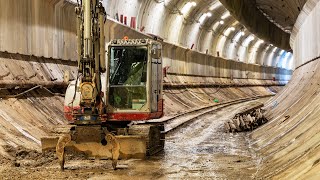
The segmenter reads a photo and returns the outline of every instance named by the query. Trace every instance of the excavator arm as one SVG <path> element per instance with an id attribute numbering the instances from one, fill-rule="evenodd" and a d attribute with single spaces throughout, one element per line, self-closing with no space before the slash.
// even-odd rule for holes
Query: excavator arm
<path id="1" fill-rule="evenodd" d="M 105 43 L 104 32 L 105 10 L 102 4 L 99 0 L 81 0 L 75 9 L 77 17 L 78 56 L 78 63 L 79 81 L 76 81 L 75 90 L 79 88 L 80 96 L 80 106 L 72 115 L 76 126 L 71 129 L 69 134 L 61 136 L 58 141 L 56 147 L 56 152 L 62 170 L 64 169 L 65 157 L 65 147 L 70 146 L 79 151 L 87 152 L 91 151 L 91 156 L 98 156 L 95 154 L 100 153 L 98 149 L 102 147 L 100 155 L 103 154 L 113 159 L 112 167 L 116 168 L 120 146 L 114 135 L 101 127 L 102 119 L 106 109 L 102 91 L 101 74 L 106 71 L 105 58 Z M 100 146 L 103 140 L 107 144 L 104 146 Z"/>
<path id="2" fill-rule="evenodd" d="M 99 124 L 100 118 L 104 111 L 105 105 L 102 100 L 101 81 L 101 73 L 106 72 L 105 57 L 105 43 L 104 32 L 105 10 L 102 4 L 99 0 L 81 0 L 76 8 L 77 20 L 78 53 L 78 64 L 80 79 L 79 86 L 81 94 L 80 99 L 80 106 L 79 113 L 75 117 L 76 123 L 87 124 Z"/>

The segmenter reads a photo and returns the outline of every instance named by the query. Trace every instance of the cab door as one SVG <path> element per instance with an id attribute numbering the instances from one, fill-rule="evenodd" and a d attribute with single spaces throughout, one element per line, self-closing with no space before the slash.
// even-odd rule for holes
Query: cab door
<path id="1" fill-rule="evenodd" d="M 162 68 L 161 49 L 161 45 L 159 44 L 152 44 L 151 53 L 151 93 L 150 91 L 151 97 L 151 112 L 158 112 L 158 103 L 160 99 L 161 91 L 162 87 L 161 77 L 162 79 Z"/>

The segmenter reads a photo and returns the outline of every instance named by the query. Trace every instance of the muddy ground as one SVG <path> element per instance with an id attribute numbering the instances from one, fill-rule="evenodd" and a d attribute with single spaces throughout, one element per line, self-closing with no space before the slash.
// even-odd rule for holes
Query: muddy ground
<path id="1" fill-rule="evenodd" d="M 66 165 L 66 170 L 61 172 L 56 158 L 52 152 L 45 155 L 33 150 L 28 150 L 21 148 L 15 148 L 5 147 L 13 159 L 1 158 L 0 175 L 0 179 L 254 179 L 259 163 L 259 159 L 250 147 L 249 139 L 246 133 L 233 134 L 224 132 L 223 124 L 227 119 L 232 118 L 234 111 L 244 104 L 239 104 L 227 107 L 222 110 L 212 112 L 200 117 L 193 121 L 166 135 L 166 144 L 164 152 L 145 160 L 121 160 L 118 166 L 118 170 L 112 170 L 111 161 L 101 160 L 89 160 L 81 156 L 68 155 Z"/>

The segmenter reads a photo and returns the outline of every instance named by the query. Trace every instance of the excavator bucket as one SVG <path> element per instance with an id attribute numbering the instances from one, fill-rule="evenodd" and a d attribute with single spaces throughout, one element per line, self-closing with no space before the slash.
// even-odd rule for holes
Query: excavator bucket
<path id="1" fill-rule="evenodd" d="M 146 141 L 144 137 L 140 136 L 135 136 L 129 135 L 131 136 L 118 135 L 120 136 L 114 136 L 119 143 L 120 148 L 119 151 L 120 152 L 119 159 L 127 159 L 131 158 L 138 159 L 144 159 L 146 155 Z M 102 143 L 92 142 L 81 143 L 77 144 L 75 141 L 71 141 L 65 145 L 65 147 L 68 151 L 69 148 L 72 152 L 74 150 L 84 152 L 89 156 L 87 157 L 95 157 L 103 159 L 109 159 L 112 157 L 111 154 L 108 149 L 108 144 L 106 145 L 100 144 Z M 47 152 L 51 150 L 55 150 L 59 140 L 59 137 L 43 137 L 42 139 L 41 137 L 42 148 L 42 152 Z"/>
<path id="2" fill-rule="evenodd" d="M 65 156 L 65 152 L 82 152 L 86 154 L 88 158 L 108 159 L 112 159 L 112 164 L 114 169 L 116 168 L 117 160 L 120 159 L 131 159 L 129 158 L 138 159 L 144 159 L 146 156 L 146 142 L 144 137 L 140 136 L 125 136 L 121 135 L 119 136 L 115 136 L 111 134 L 108 134 L 105 139 L 106 139 L 107 143 L 105 144 L 94 142 L 89 142 L 77 143 L 71 140 L 71 135 L 67 134 L 60 137 L 61 138 L 55 137 L 45 137 L 41 139 L 42 147 L 42 152 L 44 153 L 51 150 L 56 150 L 56 154 L 59 160 L 62 171 L 64 168 Z"/>
<path id="3" fill-rule="evenodd" d="M 66 133 L 60 136 L 46 137 L 41 138 L 42 148 L 43 153 L 50 151 L 55 150 L 62 170 L 64 169 L 65 155 L 66 152 L 82 152 L 86 154 L 88 158 L 108 159 L 112 159 L 112 165 L 116 169 L 117 159 L 144 159 L 146 156 L 155 154 L 163 149 L 164 143 L 163 125 L 134 125 L 129 128 L 130 135 L 115 135 L 111 133 L 106 133 L 105 137 L 101 139 L 99 135 L 101 132 L 101 127 L 76 127 L 77 131 Z"/>

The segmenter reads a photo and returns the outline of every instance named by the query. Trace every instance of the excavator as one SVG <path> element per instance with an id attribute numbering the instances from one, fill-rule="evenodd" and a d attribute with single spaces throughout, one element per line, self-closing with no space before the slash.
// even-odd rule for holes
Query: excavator
<path id="1" fill-rule="evenodd" d="M 54 147 L 62 170 L 65 168 L 65 155 L 67 150 L 84 152 L 88 157 L 93 158 L 112 159 L 112 167 L 116 169 L 118 159 L 139 158 L 143 159 L 147 156 L 155 154 L 163 150 L 165 141 L 163 124 L 151 123 L 147 120 L 160 118 L 163 116 L 162 73 L 161 43 L 151 39 L 115 39 L 108 43 L 107 48 L 105 40 L 104 31 L 106 17 L 106 13 L 102 3 L 98 0 L 80 0 L 75 10 L 77 17 L 78 75 L 76 80 L 70 82 L 65 94 L 64 111 L 65 117 L 71 125 L 67 132 L 59 137 L 44 137 L 41 139 L 43 152 Z"/>

